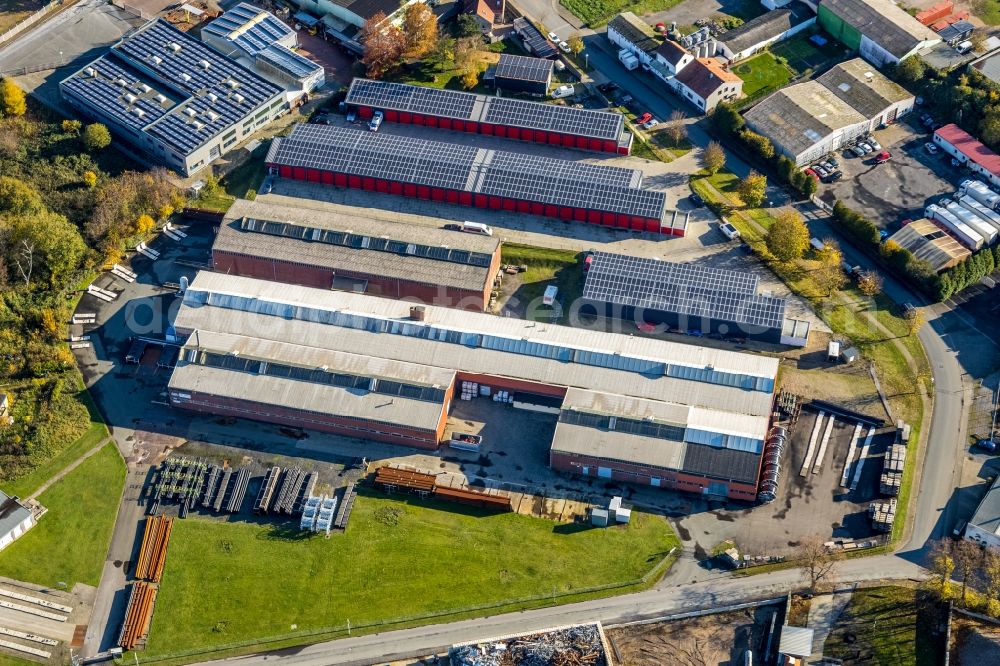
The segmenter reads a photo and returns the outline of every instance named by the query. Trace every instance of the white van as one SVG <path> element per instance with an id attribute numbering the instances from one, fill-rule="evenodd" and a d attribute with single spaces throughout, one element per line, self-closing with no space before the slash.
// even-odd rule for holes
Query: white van
<path id="1" fill-rule="evenodd" d="M 554 285 L 550 285 L 546 287 L 543 296 L 543 304 L 548 305 L 553 305 L 558 292 L 558 287 Z"/>
<path id="2" fill-rule="evenodd" d="M 493 231 L 491 227 L 483 223 L 467 221 L 463 221 L 461 231 L 469 233 L 474 233 L 482 235 L 493 236 Z"/>
<path id="3" fill-rule="evenodd" d="M 572 85 L 561 85 L 554 90 L 551 94 L 551 98 L 557 99 L 569 97 L 575 94 L 575 87 Z"/>

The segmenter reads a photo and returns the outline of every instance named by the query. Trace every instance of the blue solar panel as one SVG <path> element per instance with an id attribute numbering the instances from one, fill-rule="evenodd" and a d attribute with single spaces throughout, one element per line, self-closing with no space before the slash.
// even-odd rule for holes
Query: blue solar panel
<path id="1" fill-rule="evenodd" d="M 230 42 L 250 55 L 255 55 L 274 43 L 294 36 L 294 31 L 272 14 L 247 3 L 240 3 L 203 28 L 202 34 L 210 34 Z"/>

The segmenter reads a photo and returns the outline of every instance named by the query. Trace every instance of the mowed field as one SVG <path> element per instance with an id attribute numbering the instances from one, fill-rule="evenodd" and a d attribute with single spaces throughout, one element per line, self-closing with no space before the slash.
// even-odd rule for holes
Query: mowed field
<path id="1" fill-rule="evenodd" d="M 49 510 L 30 531 L 0 553 L 0 575 L 42 585 L 70 589 L 78 582 L 96 586 L 99 582 L 110 540 L 126 475 L 125 465 L 113 443 L 109 443 L 40 495 L 37 500 Z"/>
<path id="2" fill-rule="evenodd" d="M 663 559 L 678 542 L 665 518 L 633 512 L 632 525 L 607 529 L 595 529 L 513 514 L 485 515 L 456 505 L 364 495 L 357 498 L 346 533 L 307 535 L 292 527 L 234 522 L 227 523 L 191 518 L 175 522 L 146 656 L 169 655 L 258 639 L 344 628 L 349 620 L 355 632 L 376 623 L 451 612 L 510 601 L 542 597 L 537 606 L 562 593 L 638 579 Z"/>

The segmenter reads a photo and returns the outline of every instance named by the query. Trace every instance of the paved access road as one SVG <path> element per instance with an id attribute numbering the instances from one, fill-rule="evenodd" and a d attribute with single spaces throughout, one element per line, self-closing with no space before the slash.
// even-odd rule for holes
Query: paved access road
<path id="1" fill-rule="evenodd" d="M 364 665 L 391 661 L 395 659 L 444 651 L 452 644 L 490 637 L 527 632 L 554 626 L 599 620 L 605 623 L 616 623 L 753 600 L 783 597 L 791 587 L 805 583 L 800 570 L 784 570 L 750 577 L 734 577 L 561 606 L 501 615 L 486 619 L 477 619 L 351 638 L 266 654 L 253 655 L 206 663 L 217 665 L 261 666 L 272 662 L 298 666 Z M 891 578 L 923 579 L 924 572 L 916 565 L 893 555 L 847 560 L 837 569 L 837 580 L 841 582 L 858 582 Z"/>

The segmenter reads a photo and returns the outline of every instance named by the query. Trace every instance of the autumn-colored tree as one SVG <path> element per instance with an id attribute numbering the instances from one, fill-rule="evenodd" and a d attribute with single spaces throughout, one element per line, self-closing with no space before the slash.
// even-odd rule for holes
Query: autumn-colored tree
<path id="1" fill-rule="evenodd" d="M 766 245 L 771 254 L 781 261 L 791 261 L 802 258 L 809 245 L 809 231 L 802 217 L 793 209 L 785 209 L 775 215 L 774 220 L 765 238 Z"/>
<path id="2" fill-rule="evenodd" d="M 876 271 L 870 270 L 861 272 L 858 276 L 858 288 L 862 293 L 871 298 L 881 292 L 883 285 L 883 279 Z"/>
<path id="3" fill-rule="evenodd" d="M 843 269 L 843 255 L 837 243 L 831 239 L 825 239 L 822 250 L 817 251 L 816 256 L 820 265 L 813 271 L 813 279 L 824 293 L 828 296 L 845 286 L 847 279 Z"/>
<path id="4" fill-rule="evenodd" d="M 149 233 L 155 226 L 155 222 L 150 215 L 143 214 L 138 217 L 135 224 L 134 232 L 139 235 L 144 235 Z"/>
<path id="5" fill-rule="evenodd" d="M 389 22 L 384 12 L 379 11 L 364 23 L 360 32 L 360 38 L 364 48 L 364 53 L 361 61 L 366 67 L 366 75 L 372 78 L 380 78 L 399 63 L 406 45 L 406 36 L 396 27 Z"/>
<path id="6" fill-rule="evenodd" d="M 61 124 L 62 131 L 65 133 L 75 135 L 79 135 L 82 128 L 82 122 L 74 119 L 64 119 Z"/>
<path id="7" fill-rule="evenodd" d="M 173 206 L 169 204 L 162 204 L 157 211 L 158 217 L 159 219 L 164 220 L 168 218 L 173 214 L 175 210 Z"/>
<path id="8" fill-rule="evenodd" d="M 0 83 L 0 115 L 11 117 L 22 116 L 26 111 L 26 100 L 24 91 L 10 78 L 4 78 Z"/>
<path id="9" fill-rule="evenodd" d="M 982 551 L 979 545 L 971 541 L 962 539 L 955 544 L 952 551 L 956 569 L 959 575 L 962 584 L 960 600 L 963 605 L 967 604 L 967 589 L 969 580 L 979 568 L 982 561 Z"/>
<path id="10" fill-rule="evenodd" d="M 409 58 L 421 58 L 433 50 L 438 40 L 438 24 L 437 19 L 432 10 L 424 2 L 417 2 L 407 6 L 404 13 L 402 29 L 405 39 L 404 55 Z"/>
<path id="11" fill-rule="evenodd" d="M 687 136 L 687 128 L 684 122 L 686 115 L 684 111 L 677 109 L 672 112 L 669 118 L 667 128 L 667 133 L 674 147 L 678 147 Z"/>
<path id="12" fill-rule="evenodd" d="M 109 131 L 107 127 L 100 123 L 94 123 L 86 126 L 81 137 L 85 148 L 91 152 L 105 148 L 110 145 L 112 139 Z"/>
<path id="13" fill-rule="evenodd" d="M 767 180 L 766 176 L 755 171 L 751 170 L 749 174 L 740 180 L 737 186 L 737 192 L 744 204 L 751 208 L 758 208 L 762 203 L 766 195 Z"/>
<path id="14" fill-rule="evenodd" d="M 726 156 L 722 145 L 716 141 L 711 141 L 704 150 L 702 156 L 702 160 L 705 168 L 709 173 L 713 175 L 725 166 Z"/>
<path id="15" fill-rule="evenodd" d="M 942 599 L 947 599 L 951 597 L 951 579 L 956 566 L 952 551 L 951 543 L 945 539 L 932 543 L 928 569 L 932 572 L 931 585 Z"/>
<path id="16" fill-rule="evenodd" d="M 473 89 L 477 84 L 480 71 L 480 58 L 479 47 L 481 40 L 475 37 L 468 37 L 457 40 L 454 50 L 455 67 L 460 73 L 462 85 L 467 89 Z"/>
<path id="17" fill-rule="evenodd" d="M 583 40 L 578 32 L 574 32 L 567 40 L 567 43 L 572 53 L 577 56 L 584 50 L 585 46 Z"/>
<path id="18" fill-rule="evenodd" d="M 98 178 L 95 172 L 91 171 L 85 171 L 82 178 L 84 183 L 87 187 L 92 188 L 96 186 Z"/>
<path id="19" fill-rule="evenodd" d="M 908 334 L 911 336 L 915 335 L 920 329 L 926 321 L 925 316 L 921 308 L 913 308 L 908 309 L 904 316 L 908 326 Z"/>
<path id="20" fill-rule="evenodd" d="M 983 554 L 983 560 L 982 571 L 985 582 L 985 589 L 987 600 L 987 612 L 994 617 L 1000 616 L 1000 552 L 988 547 Z"/>

